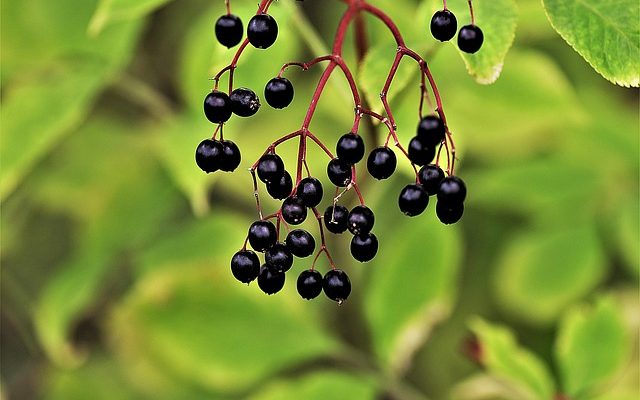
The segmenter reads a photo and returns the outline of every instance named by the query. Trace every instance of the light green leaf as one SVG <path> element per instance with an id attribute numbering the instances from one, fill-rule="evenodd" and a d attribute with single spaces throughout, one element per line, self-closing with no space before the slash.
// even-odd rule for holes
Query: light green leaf
<path id="1" fill-rule="evenodd" d="M 581 307 L 576 307 L 566 314 L 561 321 L 555 351 L 563 382 L 564 392 L 572 398 L 584 399 L 598 392 L 598 385 L 617 371 L 628 357 L 629 345 L 621 315 L 615 302 L 606 298 L 600 298 L 593 308 Z"/>
<path id="2" fill-rule="evenodd" d="M 105 27 L 114 22 L 134 19 L 143 17 L 172 0 L 101 0 L 93 16 L 89 25 L 89 33 L 94 36 L 102 32 Z"/>
<path id="3" fill-rule="evenodd" d="M 477 337 L 480 343 L 480 361 L 487 369 L 490 374 L 500 379 L 504 379 L 513 389 L 518 388 L 522 394 L 516 398 L 543 400 L 552 399 L 555 393 L 552 376 L 542 361 L 534 354 L 518 345 L 512 332 L 507 328 L 491 324 L 477 317 L 470 322 L 470 327 Z"/>
<path id="4" fill-rule="evenodd" d="M 527 391 L 523 391 L 522 385 L 518 382 L 503 379 L 490 374 L 481 373 L 472 376 L 458 383 L 451 389 L 450 400 L 506 400 L 523 399 L 532 396 Z"/>
<path id="5" fill-rule="evenodd" d="M 636 196 L 632 196 L 619 204 L 614 211 L 615 216 L 608 221 L 610 225 L 610 232 L 615 240 L 615 244 L 625 266 L 630 273 L 637 278 L 640 277 L 640 206 L 638 202 L 637 191 Z"/>
<path id="6" fill-rule="evenodd" d="M 542 0 L 551 24 L 558 32 L 594 69 L 608 80 L 622 86 L 640 86 L 640 4 L 635 0 Z"/>
<path id="7" fill-rule="evenodd" d="M 606 270 L 606 260 L 595 227 L 588 223 L 577 223 L 572 226 L 564 228 L 531 230 L 511 238 L 498 262 L 495 278 L 496 295 L 500 306 L 507 311 L 521 319 L 531 323 L 542 324 L 551 323 L 565 308 L 591 291 L 602 279 Z"/>

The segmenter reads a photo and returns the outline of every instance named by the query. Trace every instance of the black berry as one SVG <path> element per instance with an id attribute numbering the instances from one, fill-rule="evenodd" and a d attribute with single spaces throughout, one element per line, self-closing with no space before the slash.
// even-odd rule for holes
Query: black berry
<path id="1" fill-rule="evenodd" d="M 272 79 L 266 84 L 264 94 L 267 102 L 272 108 L 281 109 L 287 107 L 292 102 L 294 95 L 294 89 L 292 83 L 287 79 L 283 77 L 277 77 Z"/>
<path id="2" fill-rule="evenodd" d="M 455 36 L 457 29 L 457 21 L 455 15 L 451 11 L 447 10 L 441 10 L 436 12 L 433 16 L 431 20 L 430 27 L 431 32 L 434 38 L 440 41 L 447 41 L 451 39 Z"/>
<path id="3" fill-rule="evenodd" d="M 463 203 L 450 203 L 438 201 L 436 205 L 436 214 L 440 221 L 445 224 L 451 224 L 455 223 L 460 220 L 462 216 L 464 211 L 464 207 Z"/>
<path id="4" fill-rule="evenodd" d="M 247 34 L 249 41 L 254 47 L 261 49 L 265 49 L 271 46 L 276 40 L 278 33 L 278 27 L 274 18 L 267 14 L 258 14 L 251 18 L 248 25 Z"/>
<path id="5" fill-rule="evenodd" d="M 307 257 L 312 254 L 315 248 L 315 241 L 312 235 L 306 231 L 302 229 L 296 229 L 291 231 L 288 235 L 286 239 L 286 243 L 287 247 L 291 252 L 294 256 L 301 258 Z"/>
<path id="6" fill-rule="evenodd" d="M 457 203 L 461 203 L 465 200 L 467 191 L 466 186 L 462 180 L 456 176 L 450 176 L 443 179 L 440 184 L 437 195 L 438 202 L 442 202 L 450 204 Z"/>
<path id="7" fill-rule="evenodd" d="M 297 288 L 298 292 L 302 298 L 309 300 L 317 297 L 322 291 L 323 281 L 323 277 L 318 271 L 314 270 L 304 270 L 299 276 L 297 280 Z"/>
<path id="8" fill-rule="evenodd" d="M 397 164 L 397 160 L 394 152 L 389 147 L 378 147 L 371 152 L 367 161 L 367 168 L 371 176 L 379 180 L 389 178 L 394 173 Z"/>
<path id="9" fill-rule="evenodd" d="M 482 46 L 484 37 L 481 29 L 475 25 L 466 25 L 461 28 L 458 34 L 458 46 L 461 51 L 472 54 L 477 52 Z"/>
<path id="10" fill-rule="evenodd" d="M 214 90 L 205 97 L 204 104 L 204 113 L 208 120 L 213 123 L 224 123 L 230 118 L 232 111 L 231 100 L 227 94 L 216 90 Z"/>
<path id="11" fill-rule="evenodd" d="M 443 141 L 445 137 L 445 126 L 440 118 L 436 116 L 430 115 L 422 118 L 418 125 L 417 130 L 417 136 L 424 142 L 422 143 L 428 144 L 434 147 Z"/>
<path id="12" fill-rule="evenodd" d="M 291 193 L 293 188 L 293 184 L 291 176 L 287 171 L 284 171 L 283 175 L 277 180 L 270 182 L 266 184 L 267 191 L 272 198 L 281 200 L 287 198 Z"/>
<path id="13" fill-rule="evenodd" d="M 209 173 L 217 171 L 220 168 L 221 160 L 224 156 L 223 155 L 224 149 L 222 144 L 218 141 L 209 139 L 204 139 L 197 147 L 195 155 L 196 165 L 205 172 Z"/>
<path id="14" fill-rule="evenodd" d="M 336 148 L 337 157 L 350 164 L 356 164 L 363 158 L 365 151 L 365 146 L 362 137 L 356 134 L 351 133 L 347 133 L 340 138 L 337 143 Z"/>
<path id="15" fill-rule="evenodd" d="M 351 182 L 352 176 L 351 164 L 339 158 L 333 158 L 329 163 L 327 167 L 327 173 L 330 180 L 334 185 L 341 187 L 345 187 Z"/>
<path id="16" fill-rule="evenodd" d="M 374 234 L 369 232 L 365 234 L 355 235 L 352 239 L 350 249 L 352 256 L 358 261 L 362 262 L 366 262 L 372 260 L 375 256 L 377 252 L 378 248 L 378 242 L 377 238 Z"/>
<path id="17" fill-rule="evenodd" d="M 411 216 L 416 216 L 422 213 L 427 207 L 429 200 L 429 196 L 426 190 L 421 185 L 411 184 L 404 187 L 400 193 L 398 202 L 400 210 L 406 215 Z"/>
<path id="18" fill-rule="evenodd" d="M 265 264 L 274 268 L 279 271 L 285 272 L 289 270 L 293 264 L 293 255 L 286 245 L 282 243 L 277 243 L 265 251 Z"/>
<path id="19" fill-rule="evenodd" d="M 323 289 L 327 297 L 340 303 L 347 299 L 351 291 L 351 283 L 348 276 L 344 271 L 337 269 L 333 269 L 326 273 L 323 279 Z"/>
<path id="20" fill-rule="evenodd" d="M 367 207 L 362 205 L 358 205 L 353 208 L 349 213 L 348 218 L 348 228 L 351 233 L 355 235 L 364 234 L 370 232 L 374 225 L 375 219 L 374 214 L 371 209 Z"/>
<path id="21" fill-rule="evenodd" d="M 260 262 L 256 253 L 250 250 L 240 250 L 232 256 L 231 265 L 231 270 L 234 277 L 241 282 L 245 283 L 249 283 L 258 277 L 260 266 Z"/>
<path id="22" fill-rule="evenodd" d="M 417 165 L 422 166 L 431 162 L 435 156 L 436 152 L 436 148 L 424 140 L 420 137 L 416 136 L 417 137 L 412 138 L 409 144 L 408 149 L 408 157 L 412 163 Z"/>
<path id="23" fill-rule="evenodd" d="M 338 234 L 342 233 L 347 230 L 348 226 L 348 215 L 349 213 L 346 207 L 338 205 L 334 206 L 330 206 L 326 209 L 323 217 L 325 226 L 329 231 L 333 233 Z"/>
<path id="24" fill-rule="evenodd" d="M 306 219 L 307 215 L 307 209 L 303 201 L 297 196 L 290 196 L 284 200 L 281 208 L 282 214 L 283 219 L 288 223 L 293 225 L 297 225 L 301 223 Z"/>
<path id="25" fill-rule="evenodd" d="M 243 27 L 241 19 L 238 16 L 231 14 L 220 16 L 215 24 L 215 34 L 219 43 L 229 48 L 236 46 L 242 40 L 243 32 Z"/>
<path id="26" fill-rule="evenodd" d="M 241 154 L 239 149 L 235 143 L 229 140 L 224 140 L 222 143 L 223 152 L 220 158 L 219 169 L 226 172 L 231 172 L 235 170 L 239 165 L 241 161 Z"/>
<path id="27" fill-rule="evenodd" d="M 277 154 L 273 153 L 269 153 L 262 156 L 258 162 L 257 171 L 258 176 L 261 181 L 268 183 L 279 180 L 285 172 L 284 164 L 281 158 Z"/>
<path id="28" fill-rule="evenodd" d="M 243 117 L 249 117 L 255 114 L 260 107 L 260 102 L 258 96 L 251 89 L 243 88 L 237 88 L 230 94 L 230 98 L 232 107 L 232 112 L 237 115 Z"/>
<path id="29" fill-rule="evenodd" d="M 267 265 L 263 265 L 260 269 L 258 277 L 258 285 L 263 292 L 270 295 L 279 292 L 283 288 L 285 280 L 285 273 Z"/>
<path id="30" fill-rule="evenodd" d="M 277 240 L 277 234 L 275 226 L 269 221 L 261 220 L 253 223 L 250 227 L 248 236 L 251 247 L 255 250 L 261 252 L 273 246 Z"/>
<path id="31" fill-rule="evenodd" d="M 323 194 L 323 189 L 321 183 L 318 179 L 312 177 L 303 178 L 299 183 L 296 191 L 296 195 L 300 198 L 306 207 L 315 207 L 321 202 Z"/>
<path id="32" fill-rule="evenodd" d="M 444 171 L 438 166 L 431 164 L 422 167 L 418 174 L 419 181 L 429 195 L 433 195 L 437 193 L 440 186 L 440 184 L 445 177 Z"/>

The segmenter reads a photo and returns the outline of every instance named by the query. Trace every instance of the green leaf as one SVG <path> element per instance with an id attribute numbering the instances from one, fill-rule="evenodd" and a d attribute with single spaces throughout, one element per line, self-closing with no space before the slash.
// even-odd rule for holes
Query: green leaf
<path id="1" fill-rule="evenodd" d="M 316 400 L 341 400 L 345 399 L 372 400 L 376 399 L 377 385 L 370 377 L 345 373 L 336 371 L 321 371 L 294 379 L 267 384 L 266 387 L 262 386 L 257 390 L 255 395 L 251 396 L 248 400 L 270 400 L 293 399 Z"/>
<path id="2" fill-rule="evenodd" d="M 464 61 L 468 71 L 479 84 L 490 84 L 496 81 L 502 71 L 505 57 L 514 40 L 517 22 L 517 7 L 514 0 L 494 0 L 473 2 L 476 25 L 481 28 L 484 35 L 484 41 L 480 50 L 474 54 L 470 54 L 458 51 Z M 465 1 L 447 3 L 450 9 L 457 17 L 459 26 L 470 24 L 469 11 Z M 452 45 L 457 46 L 457 39 L 452 39 Z"/>
<path id="3" fill-rule="evenodd" d="M 525 399 L 536 399 L 545 400 L 553 398 L 554 392 L 554 384 L 550 373 L 542 361 L 534 354 L 518 345 L 512 332 L 507 328 L 491 324 L 477 317 L 470 322 L 470 327 L 480 342 L 480 361 L 487 369 L 490 374 L 498 378 L 503 379 L 514 388 L 518 388 L 522 394 L 516 398 Z"/>
<path id="4" fill-rule="evenodd" d="M 610 227 L 610 232 L 615 241 L 615 245 L 620 256 L 625 266 L 630 273 L 637 278 L 640 277 L 640 207 L 638 203 L 637 191 L 635 196 L 631 196 L 627 199 L 619 204 L 614 211 L 614 216 L 608 220 Z"/>
<path id="5" fill-rule="evenodd" d="M 481 373 L 472 376 L 458 383 L 451 389 L 450 400 L 507 400 L 522 399 L 532 395 L 526 391 L 523 392 L 522 386 L 519 383 L 509 380 L 502 379 L 490 374 Z"/>
<path id="6" fill-rule="evenodd" d="M 93 16 L 89 25 L 89 34 L 96 35 L 103 31 L 106 25 L 119 21 L 130 20 L 144 17 L 151 12 L 169 2 L 171 0 L 101 0 Z"/>
<path id="7" fill-rule="evenodd" d="M 543 0 L 543 4 L 552 25 L 565 40 L 599 73 L 609 81 L 622 86 L 640 86 L 640 4 L 635 0 Z"/>
<path id="8" fill-rule="evenodd" d="M 564 228 L 531 230 L 511 238 L 498 262 L 495 278 L 496 295 L 500 306 L 517 317 L 531 323 L 542 324 L 551 323 L 566 307 L 587 294 L 603 279 L 606 269 L 606 260 L 595 227 L 589 223 L 576 223 L 572 226 Z"/>
<path id="9" fill-rule="evenodd" d="M 572 398 L 581 399 L 598 392 L 598 385 L 611 376 L 620 368 L 628 357 L 629 346 L 622 318 L 614 301 L 606 298 L 600 298 L 593 308 L 577 307 L 568 312 L 561 321 L 555 350 L 565 393 Z"/>

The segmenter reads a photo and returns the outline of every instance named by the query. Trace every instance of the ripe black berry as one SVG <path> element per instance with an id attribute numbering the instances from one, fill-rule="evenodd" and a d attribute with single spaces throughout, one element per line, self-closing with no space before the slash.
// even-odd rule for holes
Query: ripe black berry
<path id="1" fill-rule="evenodd" d="M 282 243 L 277 243 L 265 251 L 265 261 L 266 265 L 270 266 L 281 272 L 285 272 L 289 270 L 293 264 L 293 255 L 289 249 Z"/>
<path id="2" fill-rule="evenodd" d="M 364 234 L 370 232 L 374 225 L 375 219 L 374 213 L 367 207 L 362 205 L 358 205 L 353 208 L 349 213 L 348 218 L 348 228 L 351 233 L 355 235 Z"/>
<path id="3" fill-rule="evenodd" d="M 411 184 L 404 187 L 400 193 L 398 202 L 400 210 L 405 214 L 409 216 L 415 216 L 421 214 L 427 207 L 429 200 L 429 196 L 426 190 L 421 185 Z"/>
<path id="4" fill-rule="evenodd" d="M 346 207 L 338 205 L 334 206 L 330 206 L 326 209 L 323 217 L 325 226 L 329 231 L 333 233 L 338 234 L 342 233 L 347 230 L 348 226 L 348 211 Z"/>
<path id="5" fill-rule="evenodd" d="M 351 253 L 353 257 L 357 260 L 361 262 L 366 262 L 372 260 L 375 256 L 377 252 L 378 248 L 378 242 L 377 238 L 374 234 L 369 232 L 365 234 L 355 235 L 352 239 L 350 247 Z"/>
<path id="6" fill-rule="evenodd" d="M 214 90 L 205 97 L 204 104 L 204 113 L 208 120 L 213 123 L 224 123 L 230 118 L 232 111 L 231 100 L 227 94 L 216 90 Z"/>
<path id="7" fill-rule="evenodd" d="M 313 236 L 306 231 L 302 229 L 296 229 L 289 232 L 289 233 L 286 239 L 286 243 L 287 247 L 291 252 L 294 256 L 301 258 L 307 257 L 312 254 L 315 248 L 315 241 Z"/>
<path id="8" fill-rule="evenodd" d="M 263 292 L 269 295 L 279 292 L 283 288 L 285 280 L 285 273 L 267 265 L 263 265 L 260 269 L 258 277 L 258 285 Z"/>
<path id="9" fill-rule="evenodd" d="M 431 32 L 434 38 L 441 41 L 447 41 L 451 39 L 455 36 L 457 29 L 457 21 L 455 15 L 451 11 L 447 10 L 441 10 L 436 12 L 433 16 L 431 20 L 430 26 Z"/>
<path id="10" fill-rule="evenodd" d="M 294 89 L 292 83 L 287 79 L 283 77 L 277 77 L 272 79 L 266 84 L 264 92 L 265 98 L 268 104 L 273 108 L 280 109 L 287 107 L 292 102 L 294 95 Z"/>
<path id="11" fill-rule="evenodd" d="M 394 173 L 397 164 L 397 160 L 394 152 L 389 147 L 378 147 L 371 152 L 367 161 L 367 168 L 371 176 L 379 180 L 389 178 Z"/>
<path id="12" fill-rule="evenodd" d="M 275 226 L 269 221 L 261 220 L 253 223 L 250 227 L 248 236 L 251 247 L 255 250 L 261 252 L 273 246 L 276 242 L 277 238 L 277 234 Z"/>
<path id="13" fill-rule="evenodd" d="M 208 139 L 204 139 L 197 147 L 195 155 L 196 165 L 205 172 L 209 173 L 217 171 L 220 167 L 221 161 L 223 157 L 223 145 L 219 141 Z"/>
<path id="14" fill-rule="evenodd" d="M 231 172 L 235 170 L 239 165 L 241 161 L 241 154 L 239 149 L 235 143 L 229 140 L 224 140 L 222 143 L 223 152 L 219 163 L 219 169 L 226 172 Z"/>
<path id="15" fill-rule="evenodd" d="M 215 24 L 215 34 L 219 43 L 229 48 L 236 46 L 242 40 L 243 32 L 243 27 L 241 19 L 238 16 L 231 14 L 220 16 Z"/>
<path id="16" fill-rule="evenodd" d="M 276 40 L 278 33 L 278 27 L 274 18 L 267 14 L 258 14 L 251 18 L 248 25 L 247 34 L 249 41 L 254 47 L 261 49 L 265 49 L 271 46 Z"/>
<path id="17" fill-rule="evenodd" d="M 300 198 L 306 207 L 315 207 L 321 202 L 323 194 L 323 189 L 321 183 L 318 179 L 312 177 L 303 178 L 299 183 L 296 191 L 296 195 Z"/>
<path id="18" fill-rule="evenodd" d="M 327 297 L 340 303 L 347 299 L 351 291 L 351 283 L 348 276 L 344 271 L 337 269 L 333 269 L 326 273 L 323 279 L 323 289 Z"/>
<path id="19" fill-rule="evenodd" d="M 462 216 L 464 211 L 464 207 L 463 203 L 449 203 L 437 200 L 436 209 L 436 214 L 440 221 L 445 224 L 451 224 L 455 223 L 460 220 Z"/>
<path id="20" fill-rule="evenodd" d="M 257 168 L 257 173 L 260 180 L 266 183 L 274 182 L 281 178 L 285 171 L 284 164 L 281 158 L 277 154 L 273 153 L 269 153 L 262 156 L 259 161 Z"/>
<path id="21" fill-rule="evenodd" d="M 445 176 L 444 171 L 438 166 L 432 164 L 426 165 L 421 168 L 418 175 L 419 181 L 429 195 L 433 195 L 437 193 L 441 183 Z"/>
<path id="22" fill-rule="evenodd" d="M 302 298 L 309 300 L 317 297 L 322 291 L 323 281 L 323 277 L 318 271 L 314 270 L 304 270 L 299 276 L 297 280 L 297 288 L 298 292 Z"/>
<path id="23" fill-rule="evenodd" d="M 408 157 L 412 163 L 417 165 L 422 166 L 431 162 L 435 156 L 436 152 L 436 148 L 430 144 L 420 137 L 416 136 L 417 137 L 412 138 L 409 144 L 408 149 Z"/>
<path id="24" fill-rule="evenodd" d="M 363 158 L 365 151 L 365 146 L 362 137 L 353 133 L 347 133 L 340 138 L 337 143 L 336 148 L 337 157 L 350 164 L 356 164 Z"/>
<path id="25" fill-rule="evenodd" d="M 417 136 L 422 139 L 423 143 L 428 144 L 434 147 L 443 141 L 445 137 L 445 133 L 446 129 L 441 119 L 436 116 L 430 115 L 422 118 L 418 125 L 417 130 Z"/>
<path id="26" fill-rule="evenodd" d="M 230 98 L 232 107 L 232 112 L 237 115 L 243 117 L 249 117 L 255 114 L 260 107 L 260 102 L 258 96 L 251 89 L 245 88 L 237 88 L 230 94 Z"/>
<path id="27" fill-rule="evenodd" d="M 450 176 L 445 178 L 444 178 L 440 184 L 437 195 L 438 202 L 442 202 L 450 204 L 457 203 L 461 203 L 465 200 L 467 191 L 463 180 L 456 176 Z"/>
<path id="28" fill-rule="evenodd" d="M 341 187 L 345 187 L 351 182 L 352 176 L 351 164 L 339 158 L 333 158 L 329 163 L 327 167 L 327 173 L 330 180 L 334 185 Z"/>
<path id="29" fill-rule="evenodd" d="M 291 176 L 286 170 L 283 174 L 278 180 L 270 182 L 266 184 L 267 191 L 272 198 L 281 200 L 287 198 L 291 193 L 293 188 L 293 184 Z"/>
<path id="30" fill-rule="evenodd" d="M 231 265 L 231 270 L 234 277 L 241 282 L 245 283 L 249 283 L 258 277 L 260 266 L 260 262 L 256 253 L 250 250 L 240 250 L 232 256 Z"/>
<path id="31" fill-rule="evenodd" d="M 461 28 L 458 34 L 458 46 L 461 51 L 472 54 L 477 52 L 482 46 L 484 37 L 481 29 L 475 25 L 466 25 Z"/>
<path id="32" fill-rule="evenodd" d="M 306 219 L 307 215 L 307 209 L 303 201 L 297 196 L 290 196 L 284 200 L 281 208 L 282 212 L 282 216 L 284 220 L 288 223 L 293 225 L 297 225 L 301 223 Z"/>

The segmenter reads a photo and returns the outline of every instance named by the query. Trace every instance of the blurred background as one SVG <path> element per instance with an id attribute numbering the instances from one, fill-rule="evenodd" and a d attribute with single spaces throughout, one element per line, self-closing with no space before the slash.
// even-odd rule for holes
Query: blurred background
<path id="1" fill-rule="evenodd" d="M 496 84 L 480 85 L 470 77 L 453 44 L 437 44 L 427 30 L 431 14 L 440 7 L 435 1 L 371 0 L 394 18 L 412 48 L 427 56 L 443 97 L 446 112 L 459 151 L 458 172 L 470 191 L 461 223 L 445 227 L 436 220 L 433 202 L 419 218 L 404 218 L 397 206 L 398 192 L 413 178 L 405 159 L 392 179 L 374 182 L 363 169 L 359 174 L 367 203 L 375 211 L 380 250 L 374 261 L 360 265 L 349 256 L 348 237 L 329 235 L 329 245 L 338 266 L 349 273 L 354 291 L 341 307 L 322 296 L 311 302 L 298 298 L 294 279 L 310 260 L 297 258 L 283 291 L 272 297 L 232 279 L 229 258 L 241 247 L 249 225 L 257 218 L 248 168 L 274 139 L 299 129 L 321 69 L 287 71 L 297 93 L 290 108 L 275 111 L 265 104 L 252 119 L 231 117 L 224 134 L 239 145 L 243 159 L 236 173 L 203 174 L 194 163 L 195 146 L 214 130 L 202 113 L 202 100 L 211 87 L 210 77 L 227 64 L 235 53 L 216 43 L 212 24 L 225 12 L 223 0 L 142 1 L 6 0 L 1 3 L 2 65 L 1 206 L 1 399 L 555 399 L 638 399 L 639 163 L 638 89 L 618 88 L 601 77 L 552 29 L 538 0 L 520 0 L 516 37 Z M 270 8 L 280 27 L 277 43 L 265 52 L 248 47 L 236 72 L 236 86 L 250 87 L 261 97 L 264 86 L 286 61 L 304 61 L 328 52 L 343 3 L 281 0 Z M 345 54 L 373 108 L 396 48 L 380 23 L 367 19 L 370 51 L 358 68 L 350 35 Z M 330 148 L 352 125 L 352 105 L 345 81 L 335 73 L 310 127 Z M 415 65 L 405 61 L 391 89 L 401 140 L 407 144 L 418 122 L 419 78 Z M 314 148 L 309 155 L 310 170 L 328 187 L 325 157 Z M 256 1 L 234 0 L 231 6 L 246 24 L 255 11 Z M 368 152 L 384 137 L 382 128 L 364 124 Z M 295 142 L 279 150 L 289 170 L 295 168 Z M 467 20 L 466 1 L 451 2 L 460 23 Z M 317 227 L 311 217 L 303 226 L 317 236 Z M 478 4 L 478 25 L 482 26 L 484 9 Z M 263 196 L 266 210 L 278 209 Z M 494 28 L 486 24 L 487 43 Z M 343 204 L 354 205 L 351 194 Z"/>

